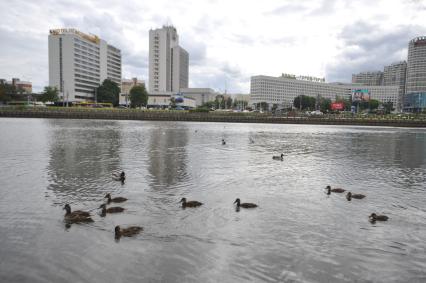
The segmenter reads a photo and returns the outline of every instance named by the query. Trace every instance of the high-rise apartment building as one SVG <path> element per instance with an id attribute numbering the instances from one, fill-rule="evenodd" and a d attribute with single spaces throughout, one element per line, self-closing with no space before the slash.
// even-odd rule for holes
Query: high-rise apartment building
<path id="1" fill-rule="evenodd" d="M 187 52 L 179 45 L 179 38 L 175 27 L 171 26 L 164 26 L 160 29 L 150 30 L 149 35 L 149 88 L 150 92 L 179 92 L 181 88 L 188 88 L 188 83 L 189 57 Z"/>
<path id="2" fill-rule="evenodd" d="M 416 112 L 426 109 L 426 36 L 422 36 L 415 38 L 409 42 L 407 64 L 407 71 L 405 91 L 404 104 L 404 110 Z"/>
<path id="3" fill-rule="evenodd" d="M 353 74 L 352 77 L 352 83 L 356 83 L 369 86 L 377 86 L 382 85 L 383 77 L 383 72 L 379 71 L 374 71 L 376 72 L 362 72 L 357 74 Z"/>
<path id="4" fill-rule="evenodd" d="M 120 86 L 121 82 L 121 51 L 95 35 L 89 35 L 81 32 L 75 29 L 52 29 L 49 35 L 49 85 L 58 88 L 60 92 L 60 98 L 65 101 L 79 101 L 94 100 L 95 90 L 105 79 L 109 79 L 115 82 Z"/>
<path id="5" fill-rule="evenodd" d="M 403 105 L 403 99 L 405 91 L 405 90 L 407 63 L 406 61 L 402 61 L 402 62 L 395 63 L 384 67 L 383 80 L 383 85 L 386 86 L 398 86 L 399 92 L 398 90 L 399 95 L 398 102 L 398 109 L 402 109 Z"/>

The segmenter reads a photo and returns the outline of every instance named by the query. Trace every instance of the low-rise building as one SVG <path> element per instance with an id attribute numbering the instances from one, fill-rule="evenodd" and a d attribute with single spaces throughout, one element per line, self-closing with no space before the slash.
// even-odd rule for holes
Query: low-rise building
<path id="1" fill-rule="evenodd" d="M 200 106 L 206 103 L 207 102 L 214 101 L 218 93 L 216 93 L 213 89 L 209 88 L 184 88 L 180 90 L 180 92 L 183 96 L 192 98 L 195 100 L 196 106 Z"/>
<path id="2" fill-rule="evenodd" d="M 195 99 L 181 95 L 178 95 L 174 93 L 168 92 L 163 92 L 165 93 L 161 93 L 149 94 L 148 99 L 147 108 L 166 109 L 171 108 L 172 106 L 172 97 L 175 101 L 175 105 L 177 108 L 188 109 L 192 109 L 196 107 L 196 103 Z"/>

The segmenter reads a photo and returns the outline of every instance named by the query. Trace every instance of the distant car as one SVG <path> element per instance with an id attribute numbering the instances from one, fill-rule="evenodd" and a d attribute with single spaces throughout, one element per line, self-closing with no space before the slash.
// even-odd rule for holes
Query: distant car
<path id="1" fill-rule="evenodd" d="M 324 113 L 319 110 L 315 110 L 317 111 L 313 111 L 312 110 L 311 115 L 323 115 Z"/>

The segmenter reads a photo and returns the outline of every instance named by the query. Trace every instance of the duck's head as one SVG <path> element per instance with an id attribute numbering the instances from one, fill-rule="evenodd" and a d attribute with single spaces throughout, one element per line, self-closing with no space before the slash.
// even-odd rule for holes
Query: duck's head
<path id="1" fill-rule="evenodd" d="M 352 197 L 352 193 L 350 192 L 349 191 L 346 195 L 347 200 L 349 200 L 350 201 Z"/>
<path id="2" fill-rule="evenodd" d="M 377 215 L 374 213 L 373 213 L 369 216 L 370 220 L 374 221 L 375 219 L 376 221 Z"/>
<path id="3" fill-rule="evenodd" d="M 186 198 L 185 197 L 181 199 L 180 203 L 181 203 L 185 204 L 186 202 Z"/>
<path id="4" fill-rule="evenodd" d="M 234 205 L 236 203 L 238 207 L 240 204 L 240 199 L 238 198 L 234 201 Z"/>
<path id="5" fill-rule="evenodd" d="M 71 208 L 69 204 L 64 204 L 66 205 L 62 208 L 67 211 L 65 212 L 68 214 L 72 213 L 71 212 Z"/>
<path id="6" fill-rule="evenodd" d="M 331 186 L 327 185 L 329 186 L 326 186 L 327 194 L 330 194 L 331 192 Z"/>
<path id="7" fill-rule="evenodd" d="M 120 231 L 121 233 L 120 227 L 118 224 L 115 228 L 115 236 L 118 237 L 120 236 Z"/>
<path id="8" fill-rule="evenodd" d="M 123 170 L 120 174 L 120 177 L 125 177 L 125 172 Z"/>
<path id="9" fill-rule="evenodd" d="M 283 152 L 281 155 L 281 158 L 285 157 L 284 156 Z"/>
<path id="10" fill-rule="evenodd" d="M 111 197 L 110 193 L 107 193 L 104 198 L 107 198 L 109 201 L 111 198 Z M 102 206 L 102 205 L 101 204 L 101 206 Z"/>
<path id="11" fill-rule="evenodd" d="M 125 181 L 125 176 L 124 175 L 120 175 L 120 180 L 123 185 Z"/>

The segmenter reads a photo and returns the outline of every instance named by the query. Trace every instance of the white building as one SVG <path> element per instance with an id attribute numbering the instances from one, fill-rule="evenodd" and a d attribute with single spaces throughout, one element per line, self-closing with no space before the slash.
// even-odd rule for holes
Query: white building
<path id="1" fill-rule="evenodd" d="M 175 27 L 171 26 L 164 26 L 160 29 L 150 30 L 149 33 L 149 89 L 150 93 L 171 92 L 179 92 L 181 88 L 188 88 L 189 58 L 187 51 L 179 46 L 179 38 Z"/>
<path id="2" fill-rule="evenodd" d="M 213 101 L 215 100 L 218 93 L 213 90 L 214 89 L 208 88 L 184 88 L 180 90 L 180 93 L 186 97 L 189 97 L 194 99 L 196 103 L 196 106 L 200 106 L 206 103 L 207 102 Z"/>
<path id="3" fill-rule="evenodd" d="M 375 99 L 381 102 L 393 102 L 394 107 L 398 107 L 398 94 L 399 90 L 398 86 L 369 86 L 357 84 L 325 83 L 323 79 L 319 79 L 306 77 L 299 77 L 284 75 L 279 77 L 261 76 L 255 76 L 251 77 L 251 86 L 250 105 L 256 105 L 257 103 L 266 102 L 271 107 L 275 104 L 280 107 L 285 108 L 289 108 L 293 106 L 293 102 L 295 98 L 301 95 L 310 96 L 315 98 L 319 97 L 331 99 L 333 101 L 338 97 L 346 99 L 350 98 L 354 90 L 362 89 L 367 91 L 370 95 L 370 99 Z"/>
<path id="4" fill-rule="evenodd" d="M 177 98 L 181 99 L 177 101 L 176 106 L 179 107 L 187 109 L 191 109 L 196 107 L 196 102 L 194 98 L 184 96 L 177 96 L 176 94 L 170 92 L 166 93 L 167 92 L 163 93 L 149 94 L 148 99 L 147 107 L 150 108 L 162 109 L 166 109 L 170 108 L 171 104 L 171 99 L 174 98 L 177 100 Z"/>
<path id="5" fill-rule="evenodd" d="M 49 85 L 58 88 L 60 92 L 60 98 L 65 101 L 79 101 L 94 100 L 95 89 L 106 79 L 110 79 L 121 86 L 121 51 L 95 35 L 89 35 L 81 32 L 75 29 L 54 29 L 50 31 L 48 47 L 49 59 Z"/>

